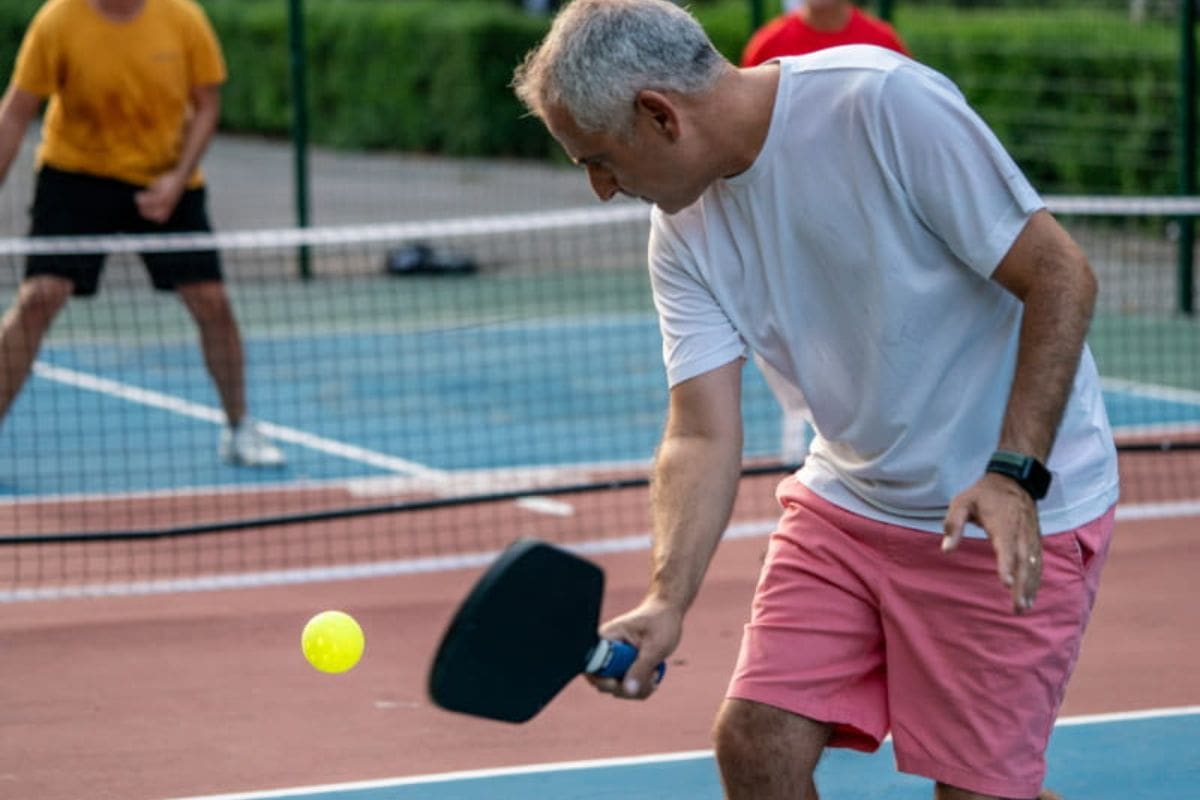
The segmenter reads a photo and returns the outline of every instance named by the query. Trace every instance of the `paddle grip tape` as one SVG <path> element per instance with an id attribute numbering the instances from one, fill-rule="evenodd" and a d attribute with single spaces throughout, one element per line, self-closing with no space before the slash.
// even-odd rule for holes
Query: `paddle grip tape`
<path id="1" fill-rule="evenodd" d="M 625 642 L 601 639 L 588 656 L 585 672 L 596 677 L 621 679 L 636 659 L 639 652 L 635 647 Z M 666 670 L 666 662 L 660 662 L 655 669 L 655 683 L 661 682 Z"/>

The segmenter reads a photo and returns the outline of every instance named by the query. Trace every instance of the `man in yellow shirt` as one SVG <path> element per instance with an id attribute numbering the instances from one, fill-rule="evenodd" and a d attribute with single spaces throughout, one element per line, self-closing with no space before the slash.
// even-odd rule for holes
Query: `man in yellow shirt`
<path id="1" fill-rule="evenodd" d="M 37 158 L 38 169 L 30 236 L 210 231 L 203 178 L 198 165 L 218 123 L 221 85 L 227 77 L 220 46 L 203 10 L 194 0 L 50 0 L 36 13 L 22 41 L 11 80 L 0 106 L 0 184 L 44 98 L 49 98 Z M 218 452 L 225 461 L 254 466 L 280 466 L 285 457 L 246 414 L 243 352 L 239 330 L 224 286 L 217 251 L 141 254 L 156 289 L 176 292 L 198 325 L 206 365 L 217 388 L 228 423 L 221 435 Z M 104 260 L 103 254 L 30 255 L 16 299 L 0 323 L 0 418 L 4 415 L 29 374 L 44 334 L 71 295 L 94 295 Z"/>

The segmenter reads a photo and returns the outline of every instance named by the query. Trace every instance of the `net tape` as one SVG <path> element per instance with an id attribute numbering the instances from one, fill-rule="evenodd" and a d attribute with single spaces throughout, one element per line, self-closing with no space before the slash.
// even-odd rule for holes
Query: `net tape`
<path id="1" fill-rule="evenodd" d="M 188 234 L 68 236 L 56 237 L 0 237 L 0 257 L 70 253 L 106 253 L 179 252 L 201 250 L 239 250 L 354 245 L 440 238 L 465 238 L 532 233 L 569 228 L 650 221 L 651 207 L 638 203 L 621 203 L 602 208 L 581 208 L 513 214 L 466 217 L 447 220 L 347 226 L 267 229 Z M 1085 196 L 1064 195 L 1044 197 L 1049 211 L 1064 215 L 1168 217 L 1200 217 L 1200 196 L 1161 197 Z"/>

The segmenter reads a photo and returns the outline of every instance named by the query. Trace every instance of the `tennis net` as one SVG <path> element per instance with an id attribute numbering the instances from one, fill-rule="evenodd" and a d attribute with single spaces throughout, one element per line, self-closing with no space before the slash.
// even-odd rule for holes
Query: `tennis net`
<path id="1" fill-rule="evenodd" d="M 32 376 L 0 429 L 0 596 L 8 599 L 228 585 L 252 574 L 261 583 L 420 569 L 493 551 L 520 534 L 602 549 L 645 542 L 648 526 L 646 472 L 665 417 L 665 381 L 644 263 L 649 212 L 639 204 L 608 207 L 401 224 L 180 236 L 54 240 L 0 239 L 0 291 L 9 303 L 30 252 L 104 252 L 109 259 L 99 296 L 68 304 L 44 343 Z M 1090 340 L 1104 376 L 1106 399 L 1122 450 L 1123 502 L 1151 513 L 1200 513 L 1200 321 L 1181 311 L 1180 231 L 1200 210 L 1200 199 L 1057 197 L 1050 206 L 1084 246 L 1100 278 L 1101 294 Z M 216 437 L 223 418 L 192 321 L 181 305 L 151 291 L 135 254 L 142 251 L 218 249 L 244 338 L 249 410 L 288 454 L 281 470 L 224 465 L 217 457 Z M 745 535 L 765 533 L 774 514 L 769 486 L 784 471 L 779 410 L 759 374 L 751 367 L 745 379 L 746 479 L 733 529 Z"/>

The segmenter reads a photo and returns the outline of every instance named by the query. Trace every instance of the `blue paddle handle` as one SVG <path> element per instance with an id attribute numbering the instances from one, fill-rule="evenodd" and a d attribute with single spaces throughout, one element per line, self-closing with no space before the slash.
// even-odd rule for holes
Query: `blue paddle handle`
<path id="1" fill-rule="evenodd" d="M 626 642 L 601 639 L 590 653 L 585 672 L 596 677 L 621 679 L 638 656 L 638 649 Z M 661 682 L 666 670 L 666 662 L 660 662 L 655 669 L 655 683 Z"/>

